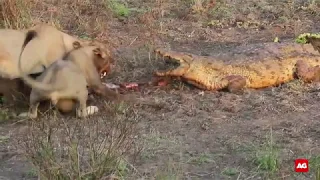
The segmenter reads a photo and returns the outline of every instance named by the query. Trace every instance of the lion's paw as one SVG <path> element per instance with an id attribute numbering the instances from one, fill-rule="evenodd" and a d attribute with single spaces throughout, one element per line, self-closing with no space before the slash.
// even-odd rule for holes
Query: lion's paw
<path id="1" fill-rule="evenodd" d="M 25 118 L 29 116 L 28 112 L 23 112 L 18 115 L 18 117 L 20 117 Z"/>
<path id="2" fill-rule="evenodd" d="M 85 109 L 87 109 L 87 114 L 90 115 L 97 113 L 99 110 L 100 109 L 96 106 L 89 106 Z"/>

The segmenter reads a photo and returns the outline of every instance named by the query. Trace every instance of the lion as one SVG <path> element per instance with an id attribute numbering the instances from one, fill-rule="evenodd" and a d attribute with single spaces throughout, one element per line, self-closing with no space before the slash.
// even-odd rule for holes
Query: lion
<path id="1" fill-rule="evenodd" d="M 57 105 L 60 99 L 70 101 L 77 100 L 79 103 L 79 108 L 77 111 L 77 116 L 82 117 L 88 116 L 86 103 L 88 98 L 88 91 L 87 86 L 88 86 L 98 93 L 106 96 L 112 93 L 113 96 L 117 96 L 117 93 L 112 91 L 102 84 L 97 68 L 101 67 L 107 56 L 104 51 L 100 47 L 89 45 L 85 46 L 81 46 L 81 43 L 77 42 L 73 42 L 74 49 L 67 53 L 64 59 L 59 59 L 54 62 L 39 76 L 35 80 L 23 71 L 21 58 L 27 45 L 38 37 L 37 31 L 30 30 L 27 34 L 19 56 L 18 69 L 19 70 L 23 80 L 32 87 L 30 98 L 30 108 L 28 116 L 31 118 L 37 118 L 37 112 L 40 101 L 50 99 L 54 105 Z"/>
<path id="2" fill-rule="evenodd" d="M 82 46 L 89 45 L 95 45 L 101 47 L 106 51 L 105 53 L 110 59 L 110 63 L 112 60 L 111 53 L 104 45 L 96 41 L 80 40 L 59 30 L 52 26 L 45 24 L 39 24 L 35 26 L 28 29 L 19 30 L 9 29 L 0 29 L 0 77 L 12 79 L 21 77 L 20 71 L 19 71 L 17 66 L 19 54 L 23 43 L 29 30 L 32 30 L 38 33 L 38 38 L 32 40 L 25 48 L 24 52 L 22 56 L 22 62 L 23 72 L 30 74 L 34 74 L 43 72 L 45 68 L 51 65 L 55 61 L 59 59 L 63 59 L 66 54 L 74 48 L 73 43 L 78 41 Z M 104 68 L 100 68 L 100 73 L 104 76 L 108 74 L 108 65 Z"/>
<path id="3" fill-rule="evenodd" d="M 24 50 L 21 61 L 23 69 L 23 72 L 30 74 L 41 74 L 45 69 L 47 67 L 55 61 L 59 59 L 63 59 L 70 51 L 74 49 L 74 44 L 75 42 L 81 45 L 96 46 L 100 47 L 104 52 L 105 61 L 95 61 L 96 68 L 97 68 L 101 78 L 110 73 L 112 65 L 114 61 L 111 53 L 107 47 L 101 43 L 94 41 L 80 40 L 58 30 L 52 26 L 45 24 L 40 24 L 25 30 L 1 29 L 0 32 L 0 54 L 0 77 L 11 79 L 22 78 L 17 66 L 18 59 L 21 47 L 29 31 L 35 31 L 37 35 L 36 39 L 31 38 L 30 41 Z M 69 112 L 72 108 L 73 103 L 68 100 L 61 100 L 58 104 L 62 111 Z M 6 94 L 5 98 L 10 98 L 10 91 L 7 91 L 6 88 L 2 89 L 0 87 L 0 93 Z"/>

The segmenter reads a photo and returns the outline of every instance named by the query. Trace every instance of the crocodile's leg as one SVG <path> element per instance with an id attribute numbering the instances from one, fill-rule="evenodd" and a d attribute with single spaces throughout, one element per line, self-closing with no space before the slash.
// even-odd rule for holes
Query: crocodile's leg
<path id="1" fill-rule="evenodd" d="M 319 65 L 314 67 L 310 67 L 307 63 L 302 60 L 298 60 L 296 64 L 296 73 L 298 77 L 299 78 L 303 80 L 303 81 L 308 83 L 311 82 L 315 81 L 318 82 L 320 81 L 320 67 Z"/>
<path id="2" fill-rule="evenodd" d="M 246 85 L 246 78 L 242 77 L 244 76 L 236 75 L 229 75 L 231 76 L 226 76 L 228 77 L 224 78 L 228 80 L 227 90 L 228 88 L 229 92 L 235 93 L 238 92 L 242 92 L 244 89 Z"/>
<path id="3" fill-rule="evenodd" d="M 237 75 L 231 75 L 226 77 L 222 79 L 216 79 L 213 81 L 208 82 L 201 79 L 196 79 L 198 80 L 192 79 L 192 80 L 187 77 L 184 77 L 184 80 L 193 85 L 201 89 L 205 90 L 214 91 L 218 91 L 224 89 L 228 89 L 228 91 L 234 93 L 241 92 L 245 86 L 246 84 L 246 80 L 244 77 Z"/>

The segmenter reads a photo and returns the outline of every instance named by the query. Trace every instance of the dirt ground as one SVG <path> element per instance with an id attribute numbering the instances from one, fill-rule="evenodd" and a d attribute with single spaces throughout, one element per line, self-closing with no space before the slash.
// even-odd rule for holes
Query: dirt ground
<path id="1" fill-rule="evenodd" d="M 135 134 L 136 142 L 143 142 L 143 148 L 135 160 L 129 159 L 126 165 L 128 172 L 123 179 L 216 179 L 247 179 L 316 179 L 316 170 L 320 167 L 319 126 L 320 93 L 318 84 L 304 84 L 296 80 L 284 85 L 258 90 L 247 90 L 241 94 L 234 94 L 227 92 L 211 92 L 203 91 L 178 81 L 164 87 L 143 87 L 138 91 L 126 93 L 136 95 L 145 100 L 161 102 L 165 106 L 157 108 L 141 105 L 136 106 L 133 111 L 138 130 Z M 293 42 L 295 37 L 301 33 L 320 31 L 317 23 L 320 19 L 320 4 L 316 1 L 290 1 L 286 2 L 261 0 L 252 1 L 248 0 L 203 1 L 203 7 L 194 5 L 202 1 L 137 0 L 110 1 L 111 7 L 107 7 L 103 1 L 69 1 L 45 0 L 43 1 L 31 1 L 32 12 L 25 26 L 42 21 L 53 23 L 68 33 L 84 38 L 97 38 L 113 47 L 117 61 L 115 68 L 105 81 L 111 83 L 136 82 L 150 81 L 154 71 L 165 67 L 165 63 L 152 53 L 153 47 L 167 47 L 175 50 L 189 52 L 200 55 L 209 55 L 221 57 L 235 62 L 243 57 L 251 60 L 256 54 L 249 54 L 254 49 L 261 49 L 278 37 L 281 41 Z M 21 149 L 17 148 L 16 139 L 28 123 L 11 116 L 13 110 L 3 107 L 2 119 L 6 119 L 0 125 L 0 179 L 36 179 L 36 170 L 24 157 Z M 309 158 L 310 171 L 306 173 L 295 173 L 294 160 L 298 158 Z M 108 119 L 108 111 L 104 109 L 104 100 L 96 98 L 96 102 L 101 110 L 91 120 Z M 70 121 L 79 121 L 71 117 L 65 117 Z M 133 115 L 128 114 L 126 118 L 130 119 Z M 119 3 L 127 4 L 120 8 Z M 51 121 L 50 115 L 45 121 Z"/>

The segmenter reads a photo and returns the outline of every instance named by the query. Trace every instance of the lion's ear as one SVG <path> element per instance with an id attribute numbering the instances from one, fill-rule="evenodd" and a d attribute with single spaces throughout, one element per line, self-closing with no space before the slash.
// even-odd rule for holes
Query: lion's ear
<path id="1" fill-rule="evenodd" d="M 106 54 L 101 50 L 102 49 L 98 47 L 93 50 L 94 54 L 95 54 L 101 57 L 101 58 L 105 58 L 106 56 Z"/>
<path id="2" fill-rule="evenodd" d="M 73 44 L 74 49 L 79 49 L 81 47 L 81 43 L 78 41 L 74 41 Z"/>

